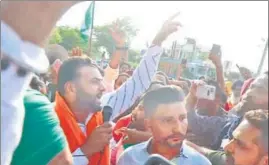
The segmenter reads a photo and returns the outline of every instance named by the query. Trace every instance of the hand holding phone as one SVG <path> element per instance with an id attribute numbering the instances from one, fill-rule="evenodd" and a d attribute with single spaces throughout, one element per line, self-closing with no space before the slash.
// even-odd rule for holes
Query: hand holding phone
<path id="1" fill-rule="evenodd" d="M 196 97 L 199 98 L 210 100 L 215 100 L 216 87 L 215 86 L 207 85 L 200 85 L 202 86 L 198 86 L 197 89 L 196 93 Z"/>
<path id="2" fill-rule="evenodd" d="M 221 50 L 221 46 L 216 44 L 213 44 L 212 48 L 209 55 L 209 59 L 216 65 L 214 66 L 220 66 L 221 64 L 221 54 L 222 54 Z"/>
<path id="3" fill-rule="evenodd" d="M 216 44 L 213 44 L 212 48 L 210 52 L 210 54 L 215 55 L 221 55 L 221 46 Z"/>

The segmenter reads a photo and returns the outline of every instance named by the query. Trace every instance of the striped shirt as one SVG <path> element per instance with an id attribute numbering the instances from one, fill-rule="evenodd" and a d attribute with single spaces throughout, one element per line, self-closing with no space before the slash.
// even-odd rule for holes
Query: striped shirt
<path id="1" fill-rule="evenodd" d="M 105 94 L 101 99 L 102 104 L 103 108 L 104 106 L 108 106 L 112 108 L 113 110 L 112 117 L 111 115 L 111 120 L 112 120 L 120 114 L 127 110 L 134 102 L 136 99 L 138 97 L 148 89 L 155 74 L 156 73 L 162 52 L 162 48 L 158 46 L 151 46 L 145 54 L 145 55 L 138 66 L 133 73 L 132 77 L 131 77 L 118 89 L 110 93 Z"/>

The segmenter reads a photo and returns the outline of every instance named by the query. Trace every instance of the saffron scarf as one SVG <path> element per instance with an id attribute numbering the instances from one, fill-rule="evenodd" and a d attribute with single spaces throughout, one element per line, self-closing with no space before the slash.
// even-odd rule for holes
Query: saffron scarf
<path id="1" fill-rule="evenodd" d="M 94 113 L 92 117 L 86 125 L 86 129 L 87 137 L 85 136 L 78 124 L 78 123 L 74 115 L 58 92 L 56 92 L 56 104 L 55 109 L 60 121 L 60 124 L 64 132 L 68 142 L 70 150 L 72 153 L 79 148 L 85 143 L 86 139 L 89 135 L 90 136 L 94 129 L 103 124 L 103 117 L 101 112 L 98 112 Z M 94 154 L 88 157 L 89 163 L 91 165 L 109 165 L 110 163 L 110 154 L 109 145 L 108 145 L 104 148 L 103 152 L 94 153 Z"/>

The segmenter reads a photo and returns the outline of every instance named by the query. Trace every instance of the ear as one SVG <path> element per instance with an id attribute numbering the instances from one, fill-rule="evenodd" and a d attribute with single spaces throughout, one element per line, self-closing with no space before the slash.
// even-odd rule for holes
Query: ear
<path id="1" fill-rule="evenodd" d="M 64 89 L 65 87 L 65 92 L 68 94 L 72 94 L 76 93 L 76 89 L 75 84 L 71 82 L 67 82 L 66 84 L 65 82 Z"/>
<path id="2" fill-rule="evenodd" d="M 149 119 L 145 118 L 144 120 L 144 124 L 145 128 L 147 131 L 151 132 L 151 127 L 152 127 Z"/>

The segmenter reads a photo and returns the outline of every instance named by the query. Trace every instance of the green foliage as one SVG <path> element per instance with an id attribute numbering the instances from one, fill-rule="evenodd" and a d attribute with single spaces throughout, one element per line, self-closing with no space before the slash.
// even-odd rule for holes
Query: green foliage
<path id="1" fill-rule="evenodd" d="M 57 28 L 55 28 L 52 32 L 49 42 L 51 44 L 57 44 L 61 42 L 62 42 L 62 38 L 59 32 L 59 29 Z"/>
<path id="2" fill-rule="evenodd" d="M 137 50 L 130 49 L 128 53 L 128 58 L 129 62 L 135 63 L 139 63 L 140 59 L 141 61 L 142 55 L 141 57 L 140 52 L 136 51 Z"/>
<path id="3" fill-rule="evenodd" d="M 131 41 L 136 34 L 138 30 L 132 25 L 131 20 L 129 17 L 123 17 L 125 18 L 115 20 L 112 23 L 100 26 L 95 26 L 93 32 L 92 42 L 91 49 L 91 54 L 90 56 L 95 58 L 96 59 L 101 59 L 102 51 L 101 52 L 102 48 L 104 50 L 111 55 L 114 49 L 114 44 L 113 40 L 109 31 L 109 29 L 113 27 L 114 24 L 117 24 L 120 30 L 123 31 L 126 36 L 128 43 Z M 73 28 L 66 26 L 59 26 L 61 27 L 56 27 L 52 32 L 51 36 L 49 40 L 49 44 L 57 44 L 61 45 L 67 49 L 69 51 L 70 51 L 75 47 L 80 47 L 83 51 L 84 53 L 88 54 L 89 50 L 89 42 L 84 40 L 83 39 L 78 28 Z M 139 52 L 135 50 L 129 50 L 129 56 L 130 62 L 134 64 L 138 63 L 141 58 Z"/>
<path id="4" fill-rule="evenodd" d="M 125 17 L 121 19 L 118 19 L 109 24 L 104 25 L 100 26 L 95 26 L 94 30 L 94 34 L 97 47 L 102 47 L 111 55 L 113 51 L 115 43 L 114 43 L 110 33 L 109 31 L 116 23 L 120 31 L 124 32 L 125 35 L 128 43 L 130 43 L 130 42 L 137 33 L 138 30 L 131 24 L 131 20 L 129 17 Z"/>
<path id="5" fill-rule="evenodd" d="M 59 32 L 62 37 L 62 42 L 58 43 L 60 44 L 66 48 L 66 49 L 71 50 L 72 48 L 77 46 L 83 49 L 84 51 L 87 50 L 88 44 L 87 40 L 86 42 L 81 38 L 79 29 L 67 27 L 59 27 Z"/>

